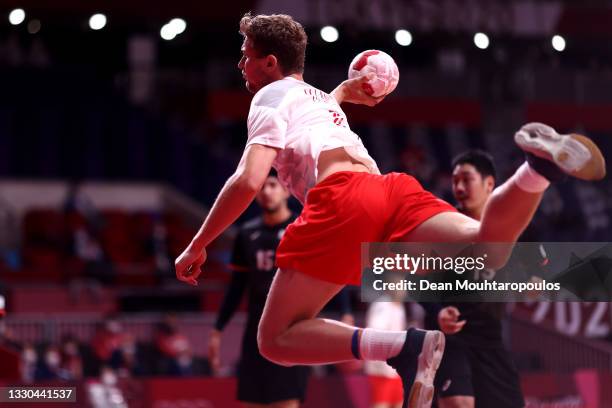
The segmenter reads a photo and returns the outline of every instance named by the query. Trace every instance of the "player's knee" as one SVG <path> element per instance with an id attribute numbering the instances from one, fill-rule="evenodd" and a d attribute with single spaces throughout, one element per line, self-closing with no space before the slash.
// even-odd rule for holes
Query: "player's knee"
<path id="1" fill-rule="evenodd" d="M 266 359 L 278 365 L 289 367 L 293 366 L 295 364 L 286 361 L 285 357 L 286 353 L 278 336 L 266 330 L 260 325 L 257 336 L 257 341 L 259 352 Z"/>

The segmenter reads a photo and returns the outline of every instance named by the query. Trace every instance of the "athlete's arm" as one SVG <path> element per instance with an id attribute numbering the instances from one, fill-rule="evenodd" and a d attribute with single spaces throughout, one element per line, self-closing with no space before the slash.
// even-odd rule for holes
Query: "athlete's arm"
<path id="1" fill-rule="evenodd" d="M 356 78 L 345 80 L 332 91 L 331 95 L 337 100 L 338 104 L 345 102 L 370 106 L 374 106 L 383 100 L 386 96 L 383 96 L 376 98 L 370 95 L 366 94 L 363 88 L 363 84 L 370 80 L 374 74 L 369 74 Z"/>
<path id="2" fill-rule="evenodd" d="M 205 248 L 240 216 L 252 202 L 256 194 L 260 190 L 268 175 L 273 162 L 277 155 L 278 149 L 258 144 L 252 144 L 247 147 L 235 172 L 226 182 L 200 229 L 185 250 L 175 261 L 176 275 L 179 280 L 197 286 L 197 278 L 201 272 L 200 268 L 206 260 Z"/>

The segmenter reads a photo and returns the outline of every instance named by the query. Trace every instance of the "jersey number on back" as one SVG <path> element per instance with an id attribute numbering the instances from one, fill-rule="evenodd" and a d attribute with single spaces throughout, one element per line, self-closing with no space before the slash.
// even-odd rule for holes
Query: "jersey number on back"
<path id="1" fill-rule="evenodd" d="M 257 270 L 264 270 L 266 271 L 274 268 L 274 258 L 275 250 L 258 250 L 256 253 Z"/>
<path id="2" fill-rule="evenodd" d="M 332 115 L 333 123 L 338 126 L 343 127 L 344 127 L 344 115 L 334 110 L 330 109 L 328 110 Z"/>

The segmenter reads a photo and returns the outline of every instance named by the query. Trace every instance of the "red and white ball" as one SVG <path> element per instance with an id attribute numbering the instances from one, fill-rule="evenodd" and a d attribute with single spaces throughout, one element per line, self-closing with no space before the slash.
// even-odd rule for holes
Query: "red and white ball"
<path id="1" fill-rule="evenodd" d="M 360 53 L 354 58 L 349 67 L 348 75 L 349 79 L 362 76 L 370 73 L 374 73 L 375 77 L 364 84 L 364 91 L 371 96 L 378 97 L 386 95 L 393 91 L 397 86 L 399 79 L 399 71 L 395 62 L 391 56 L 384 52 L 379 50 L 367 50 Z"/>

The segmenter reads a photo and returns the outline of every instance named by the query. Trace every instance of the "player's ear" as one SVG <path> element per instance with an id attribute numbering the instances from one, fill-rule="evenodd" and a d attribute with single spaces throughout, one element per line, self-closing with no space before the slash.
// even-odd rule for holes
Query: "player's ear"
<path id="1" fill-rule="evenodd" d="M 275 69 L 278 65 L 278 59 L 273 55 L 271 54 L 266 57 L 266 67 L 270 69 L 271 70 Z"/>
<path id="2" fill-rule="evenodd" d="M 495 184 L 495 180 L 493 176 L 490 175 L 485 178 L 485 182 L 486 190 L 489 194 L 490 193 L 494 190 Z"/>

